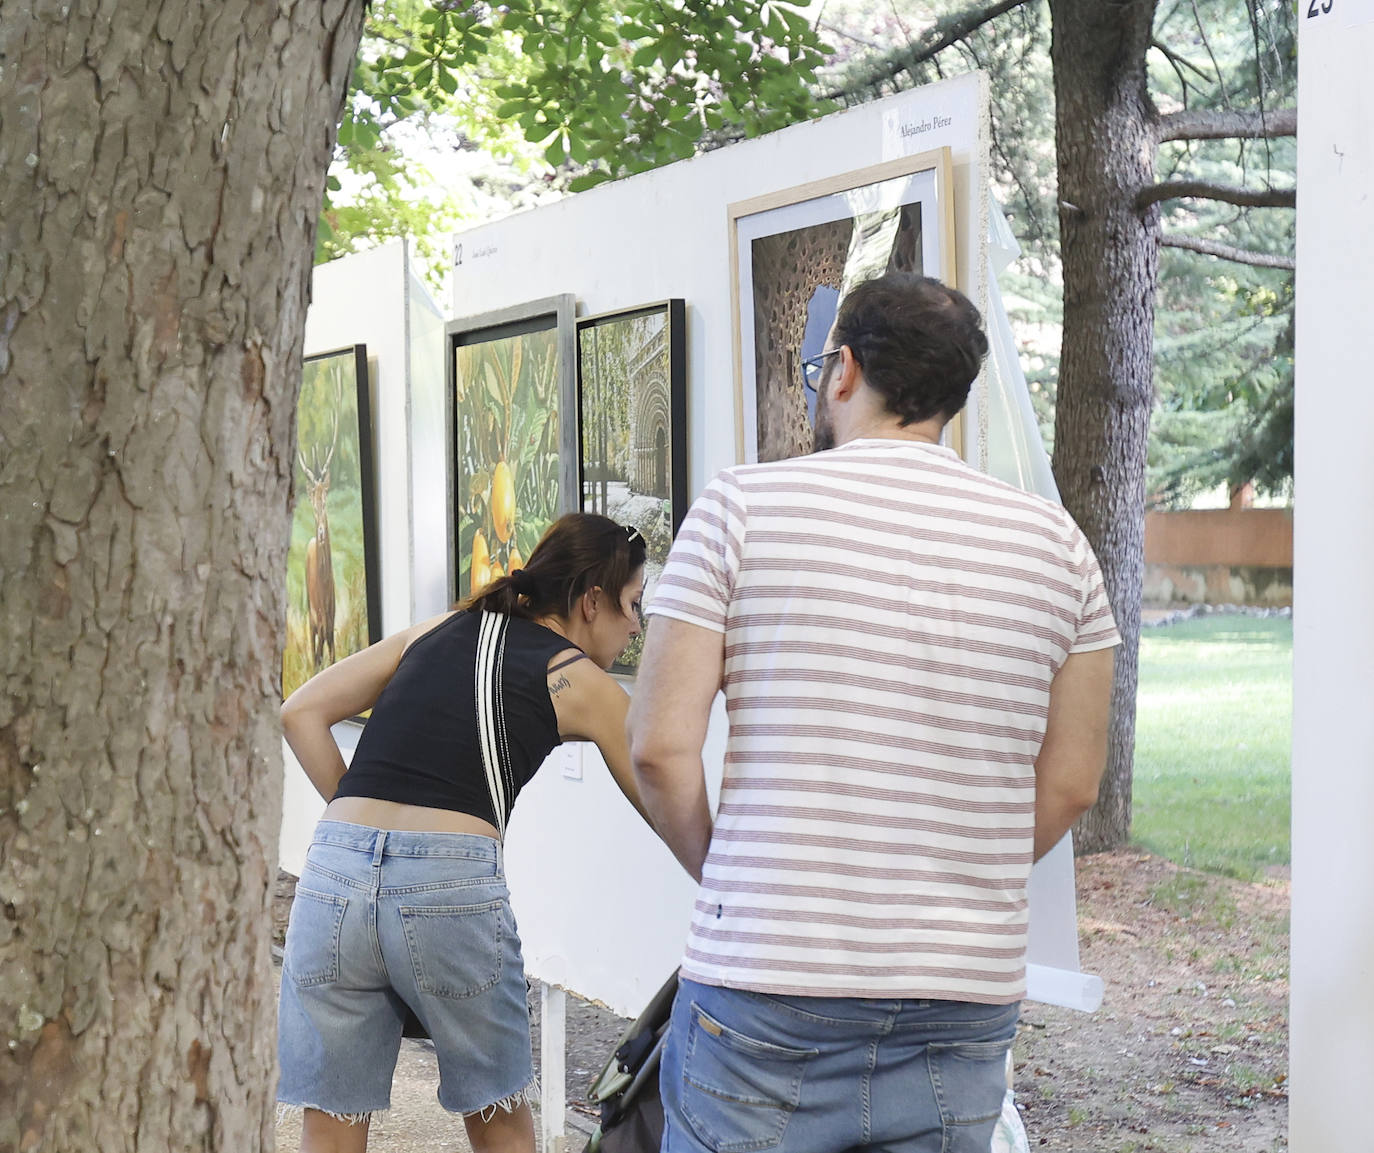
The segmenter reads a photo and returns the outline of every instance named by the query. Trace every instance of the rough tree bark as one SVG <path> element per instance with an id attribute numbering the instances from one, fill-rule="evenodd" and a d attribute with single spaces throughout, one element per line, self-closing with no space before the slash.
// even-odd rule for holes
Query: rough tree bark
<path id="1" fill-rule="evenodd" d="M 1123 642 L 1117 656 L 1108 764 L 1098 804 L 1075 827 L 1075 848 L 1087 853 L 1120 845 L 1129 834 L 1143 559 L 1145 470 L 1152 391 L 1152 343 L 1160 225 L 1157 205 L 1137 208 L 1139 190 L 1153 182 L 1156 114 L 1147 93 L 1145 64 L 1157 0 L 1050 0 L 1064 292 L 1063 335 L 1056 406 L 1054 472 L 1064 503 L 1087 535 L 1099 559 Z"/>
<path id="2" fill-rule="evenodd" d="M 279 681 L 294 412 L 315 225 L 331 145 L 365 10 L 356 0 L 126 0 L 5 0 L 0 36 L 0 679 L 0 1148 L 25 1152 L 270 1149 L 275 1058 L 267 909 L 279 823 Z"/>

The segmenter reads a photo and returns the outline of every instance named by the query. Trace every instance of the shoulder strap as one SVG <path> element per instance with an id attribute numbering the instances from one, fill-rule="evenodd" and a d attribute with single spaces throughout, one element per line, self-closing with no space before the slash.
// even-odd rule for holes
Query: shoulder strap
<path id="1" fill-rule="evenodd" d="M 479 743 L 492 809 L 498 831 L 503 841 L 505 827 L 517 789 L 512 774 L 502 697 L 502 671 L 509 618 L 505 614 L 482 611 L 474 668 L 475 700 Z"/>
<path id="2" fill-rule="evenodd" d="M 548 673 L 551 674 L 579 661 L 589 659 L 586 653 L 580 651 L 575 654 L 567 658 L 548 668 Z"/>

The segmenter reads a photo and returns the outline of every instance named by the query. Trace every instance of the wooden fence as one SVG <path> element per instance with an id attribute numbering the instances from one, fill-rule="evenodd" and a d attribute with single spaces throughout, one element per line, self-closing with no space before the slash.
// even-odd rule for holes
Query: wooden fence
<path id="1" fill-rule="evenodd" d="M 1210 604 L 1243 604 L 1276 607 L 1292 604 L 1293 560 L 1292 509 L 1238 508 L 1146 513 L 1144 601 L 1147 605 Z"/>

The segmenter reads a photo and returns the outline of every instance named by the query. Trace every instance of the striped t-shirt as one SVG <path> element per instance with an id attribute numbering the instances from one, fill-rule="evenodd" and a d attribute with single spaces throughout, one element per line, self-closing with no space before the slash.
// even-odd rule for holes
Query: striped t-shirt
<path id="1" fill-rule="evenodd" d="M 866 438 L 808 457 L 724 470 L 695 502 L 674 545 L 649 612 L 723 632 L 729 733 L 719 805 L 681 972 L 699 983 L 797 995 L 928 998 L 1007 1004 L 1023 996 L 1027 918 L 1026 886 L 1032 858 L 1036 759 L 1044 736 L 1051 680 L 1068 655 L 1120 643 L 1097 562 L 1083 534 L 1062 507 L 983 475 L 940 445 Z"/>

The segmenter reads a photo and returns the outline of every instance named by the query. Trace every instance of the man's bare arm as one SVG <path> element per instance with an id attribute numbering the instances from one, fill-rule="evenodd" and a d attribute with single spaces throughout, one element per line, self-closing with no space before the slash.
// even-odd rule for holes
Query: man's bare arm
<path id="1" fill-rule="evenodd" d="M 1106 760 L 1111 691 L 1114 667 L 1114 649 L 1106 649 L 1070 654 L 1052 682 L 1046 733 L 1035 764 L 1036 792 L 1034 859 L 1039 860 L 1060 841 L 1076 819 L 1095 803 Z"/>
<path id="2" fill-rule="evenodd" d="M 690 875 L 700 882 L 712 830 L 702 754 L 712 703 L 721 684 L 724 658 L 724 634 L 667 617 L 658 617 L 648 633 L 627 721 L 631 761 L 642 803 L 656 831 Z"/>

